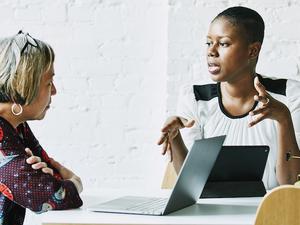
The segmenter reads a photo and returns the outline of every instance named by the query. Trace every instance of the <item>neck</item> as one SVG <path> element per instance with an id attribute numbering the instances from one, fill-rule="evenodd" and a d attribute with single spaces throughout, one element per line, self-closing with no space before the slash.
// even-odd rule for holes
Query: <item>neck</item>
<path id="1" fill-rule="evenodd" d="M 240 100 L 245 100 L 245 101 L 249 99 L 249 97 L 253 98 L 253 96 L 258 92 L 255 90 L 254 83 L 254 77 L 256 77 L 252 74 L 249 74 L 245 75 L 241 75 L 242 78 L 238 80 L 225 82 L 221 83 L 221 86 L 222 94 L 233 99 Z"/>
<path id="2" fill-rule="evenodd" d="M 15 128 L 20 124 L 24 122 L 26 121 L 22 119 L 22 115 L 16 116 L 12 114 L 11 109 L 12 103 L 0 103 L 0 116 L 6 120 Z"/>
<path id="3" fill-rule="evenodd" d="M 254 87 L 254 76 L 249 74 L 246 74 L 239 76 L 243 78 L 233 81 L 222 82 L 221 85 L 222 104 L 229 114 L 236 116 L 243 115 L 251 110 L 255 102 L 253 97 L 257 94 L 257 92 Z"/>

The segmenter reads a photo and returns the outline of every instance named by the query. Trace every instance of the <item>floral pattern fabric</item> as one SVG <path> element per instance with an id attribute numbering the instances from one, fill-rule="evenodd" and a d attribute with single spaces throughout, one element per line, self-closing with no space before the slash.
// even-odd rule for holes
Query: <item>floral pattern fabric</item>
<path id="1" fill-rule="evenodd" d="M 48 155 L 34 136 L 27 123 L 22 123 L 15 130 L 8 121 L 0 117 L 0 225 L 22 225 L 25 217 L 25 210 L 27 208 L 37 213 L 41 213 L 50 210 L 59 210 L 77 208 L 82 205 L 82 201 L 73 182 L 67 180 L 63 180 L 60 175 L 51 165 Z M 40 170 L 34 170 L 25 160 L 30 157 L 25 151 L 26 147 L 30 148 L 34 155 L 40 157 L 42 161 L 47 163 L 48 167 L 52 168 L 54 172 L 54 176 L 44 173 Z"/>

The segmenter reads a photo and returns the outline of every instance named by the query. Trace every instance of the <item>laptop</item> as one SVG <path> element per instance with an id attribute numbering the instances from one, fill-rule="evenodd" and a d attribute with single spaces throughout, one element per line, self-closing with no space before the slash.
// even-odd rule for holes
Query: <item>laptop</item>
<path id="1" fill-rule="evenodd" d="M 121 213 L 132 214 L 157 215 L 165 215 L 192 205 L 196 203 L 203 189 L 208 177 L 220 151 L 226 136 L 219 136 L 216 137 L 205 139 L 195 141 L 191 149 L 188 153 L 182 166 L 175 185 L 169 198 L 145 197 L 127 196 L 99 204 L 95 206 L 88 208 L 89 210 L 99 212 Z"/>
<path id="2" fill-rule="evenodd" d="M 269 146 L 263 145 L 257 146 L 223 146 L 212 170 L 208 178 L 207 182 L 201 195 L 201 198 L 240 197 L 260 197 L 265 195 L 266 193 L 265 187 L 262 181 L 263 176 L 269 152 Z"/>

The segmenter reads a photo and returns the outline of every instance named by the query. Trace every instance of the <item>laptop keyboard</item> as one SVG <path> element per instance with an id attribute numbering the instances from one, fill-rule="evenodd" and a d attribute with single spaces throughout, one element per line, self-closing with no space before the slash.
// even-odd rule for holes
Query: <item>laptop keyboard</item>
<path id="1" fill-rule="evenodd" d="M 166 205 L 168 198 L 148 198 L 144 201 L 142 202 L 132 206 L 128 207 L 127 210 L 132 211 L 145 212 L 145 213 L 149 212 L 149 213 L 153 212 L 162 211 Z"/>

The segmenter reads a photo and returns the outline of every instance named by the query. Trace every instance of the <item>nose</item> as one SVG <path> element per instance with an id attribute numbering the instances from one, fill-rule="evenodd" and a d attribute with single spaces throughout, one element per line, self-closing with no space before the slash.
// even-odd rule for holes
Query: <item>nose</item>
<path id="1" fill-rule="evenodd" d="M 57 91 L 57 90 L 54 83 L 52 83 L 51 90 L 51 96 L 56 95 Z"/>
<path id="2" fill-rule="evenodd" d="M 210 44 L 212 45 L 208 47 L 207 50 L 207 56 L 210 57 L 217 57 L 218 56 L 218 52 L 217 49 L 216 44 Z"/>

